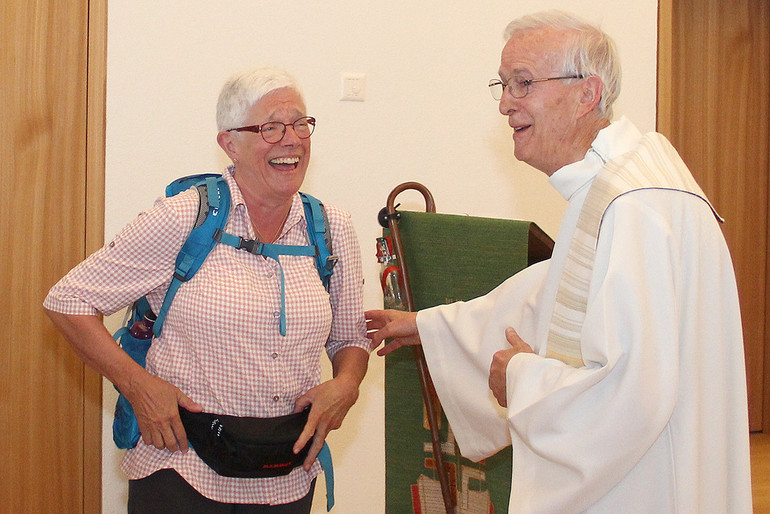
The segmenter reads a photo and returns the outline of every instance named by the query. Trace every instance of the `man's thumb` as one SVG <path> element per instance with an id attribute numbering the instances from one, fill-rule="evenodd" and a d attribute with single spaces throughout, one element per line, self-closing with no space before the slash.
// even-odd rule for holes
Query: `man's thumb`
<path id="1" fill-rule="evenodd" d="M 507 327 L 505 330 L 506 339 L 511 346 L 514 346 L 515 342 L 520 338 L 518 334 L 515 330 L 515 329 L 511 327 Z"/>

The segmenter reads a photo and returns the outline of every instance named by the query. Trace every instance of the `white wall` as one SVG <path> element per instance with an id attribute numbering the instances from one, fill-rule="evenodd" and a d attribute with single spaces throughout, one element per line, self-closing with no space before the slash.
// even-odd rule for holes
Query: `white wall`
<path id="1" fill-rule="evenodd" d="M 497 75 L 504 25 L 519 14 L 552 7 L 570 9 L 599 24 L 616 39 L 624 68 L 623 88 L 615 113 L 628 115 L 644 132 L 654 128 L 657 2 L 653 0 L 471 0 L 318 1 L 198 0 L 114 0 L 109 3 L 107 96 L 106 229 L 107 239 L 161 194 L 166 183 L 179 176 L 200 171 L 220 171 L 227 162 L 215 140 L 214 107 L 221 83 L 233 72 L 258 65 L 277 65 L 293 73 L 303 86 L 309 113 L 319 120 L 313 139 L 313 156 L 303 190 L 350 210 L 363 249 L 367 309 L 381 306 L 374 241 L 380 231 L 375 218 L 392 188 L 404 181 L 418 180 L 432 190 L 439 212 L 533 220 L 554 237 L 566 203 L 548 185 L 544 175 L 513 159 L 511 132 L 487 90 L 486 82 Z M 383 360 L 374 356 L 358 402 L 340 430 L 329 436 L 335 462 L 338 514 L 384 511 Z M 114 449 L 109 431 L 114 400 L 111 385 L 105 383 L 104 513 L 125 512 L 126 483 L 118 468 L 121 452 Z M 342 72 L 366 73 L 365 102 L 340 102 Z M 404 208 L 423 210 L 422 198 L 413 192 L 399 196 Z M 317 512 L 323 512 L 323 483 L 318 483 Z"/>

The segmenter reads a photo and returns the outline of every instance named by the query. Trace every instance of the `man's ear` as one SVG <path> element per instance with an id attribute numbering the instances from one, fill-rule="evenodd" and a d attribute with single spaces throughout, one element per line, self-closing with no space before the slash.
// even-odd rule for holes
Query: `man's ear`
<path id="1" fill-rule="evenodd" d="M 220 147 L 221 147 L 231 160 L 235 162 L 237 159 L 237 153 L 236 146 L 233 139 L 234 137 L 232 133 L 226 131 L 222 131 L 217 134 L 217 141 Z"/>
<path id="2" fill-rule="evenodd" d="M 594 110 L 600 103 L 603 91 L 603 83 L 600 77 L 593 75 L 583 79 L 581 99 L 581 114 L 586 114 Z"/>

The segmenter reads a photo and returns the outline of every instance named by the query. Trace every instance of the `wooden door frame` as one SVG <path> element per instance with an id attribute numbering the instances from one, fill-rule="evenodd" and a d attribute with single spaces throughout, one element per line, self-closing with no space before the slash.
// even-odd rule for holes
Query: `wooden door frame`
<path id="1" fill-rule="evenodd" d="M 656 130 L 665 135 L 670 137 L 673 127 L 672 84 L 673 80 L 673 0 L 659 0 L 658 7 L 658 38 Z M 763 388 L 761 409 L 762 415 L 761 432 L 770 433 L 770 308 L 770 301 L 766 301 L 765 316 L 762 389 Z M 770 291 L 770 247 L 765 254 L 766 280 L 766 291 Z M 770 206 L 770 187 L 767 200 Z M 770 241 L 770 226 L 768 232 L 768 241 Z"/>
<path id="2" fill-rule="evenodd" d="M 672 33 L 673 29 L 672 20 L 672 0 L 659 0 L 658 9 L 658 37 L 657 60 L 657 95 L 656 118 L 656 131 L 665 134 L 670 134 L 672 127 L 671 93 L 672 89 Z"/>
<path id="3" fill-rule="evenodd" d="M 104 241 L 105 157 L 106 67 L 107 39 L 107 0 L 88 0 L 88 29 L 86 141 L 86 177 L 85 250 L 86 256 L 101 247 Z M 83 440 L 84 461 L 83 482 L 83 505 L 85 513 L 101 513 L 102 507 L 102 376 L 84 365 Z"/>

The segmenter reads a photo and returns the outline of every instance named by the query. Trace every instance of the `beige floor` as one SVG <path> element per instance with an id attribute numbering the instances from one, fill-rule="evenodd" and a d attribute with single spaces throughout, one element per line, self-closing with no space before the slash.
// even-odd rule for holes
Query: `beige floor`
<path id="1" fill-rule="evenodd" d="M 753 502 L 755 514 L 766 513 L 770 513 L 770 434 L 764 433 L 755 433 L 750 436 L 751 447 L 752 477 Z"/>

